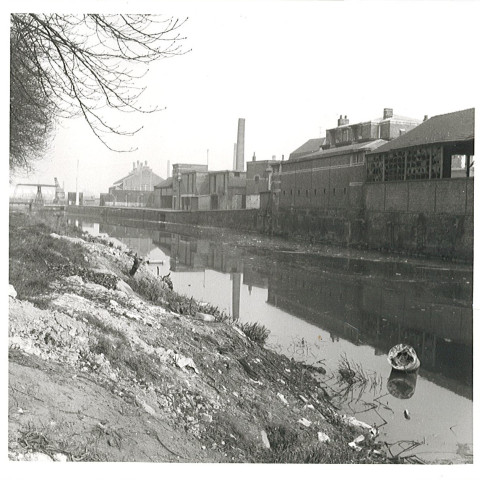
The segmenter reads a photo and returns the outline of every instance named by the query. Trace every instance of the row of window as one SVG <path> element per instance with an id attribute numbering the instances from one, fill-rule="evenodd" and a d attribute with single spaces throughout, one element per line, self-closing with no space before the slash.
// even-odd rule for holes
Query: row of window
<path id="1" fill-rule="evenodd" d="M 126 183 L 124 188 L 125 190 L 144 191 L 149 191 L 149 185 L 147 184 L 143 184 L 139 186 L 134 186 L 127 184 Z"/>
<path id="2" fill-rule="evenodd" d="M 333 192 L 334 197 L 338 191 L 339 195 L 340 194 L 342 189 L 340 187 L 339 189 L 333 188 L 332 192 Z M 308 189 L 305 189 L 305 196 L 309 198 L 309 193 L 310 193 Z M 302 189 L 297 189 L 297 196 L 301 196 Z M 347 191 L 347 187 L 343 187 L 343 194 L 346 195 Z M 316 187 L 313 191 L 313 195 L 317 197 L 317 190 Z M 293 189 L 290 189 L 290 196 L 293 196 Z M 326 192 L 326 188 L 323 189 L 323 193 L 325 196 Z M 283 190 L 283 195 L 286 196 L 286 190 Z"/>

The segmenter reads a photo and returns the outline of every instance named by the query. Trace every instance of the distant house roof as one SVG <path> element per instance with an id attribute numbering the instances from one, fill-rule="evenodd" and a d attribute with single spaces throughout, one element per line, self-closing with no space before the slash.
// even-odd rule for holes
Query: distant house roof
<path id="1" fill-rule="evenodd" d="M 325 137 L 319 138 L 310 139 L 305 143 L 295 150 L 290 154 L 289 159 L 295 159 L 314 152 L 318 152 L 325 143 Z"/>
<path id="2" fill-rule="evenodd" d="M 160 188 L 164 188 L 171 187 L 173 184 L 173 177 L 168 177 L 168 178 L 164 180 L 158 184 L 154 186 L 154 189 Z"/>
<path id="3" fill-rule="evenodd" d="M 123 183 L 124 180 L 131 176 L 130 174 L 129 174 L 114 182 L 113 185 L 117 185 L 121 183 Z"/>
<path id="4" fill-rule="evenodd" d="M 474 108 L 464 110 L 432 117 L 411 130 L 382 146 L 377 149 L 374 153 L 379 153 L 421 145 L 440 143 L 462 142 L 474 139 Z"/>

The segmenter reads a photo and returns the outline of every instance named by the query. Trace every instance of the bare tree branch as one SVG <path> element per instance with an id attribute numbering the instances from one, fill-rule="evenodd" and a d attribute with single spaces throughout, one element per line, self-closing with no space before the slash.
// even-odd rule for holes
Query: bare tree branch
<path id="1" fill-rule="evenodd" d="M 150 63 L 160 59 L 169 58 L 187 53 L 181 46 L 185 39 L 179 33 L 186 20 L 155 15 L 105 15 L 95 14 L 81 15 L 35 14 L 11 14 L 11 114 L 12 126 L 10 142 L 10 166 L 24 166 L 28 164 L 28 156 L 38 156 L 45 147 L 53 131 L 54 118 L 66 118 L 83 117 L 96 137 L 110 150 L 119 151 L 108 140 L 109 136 L 132 136 L 143 127 L 127 129 L 112 125 L 107 116 L 109 111 L 149 113 L 159 111 L 158 105 L 147 109 L 138 102 L 146 87 L 139 83 L 146 74 Z M 35 110 L 34 122 L 26 122 L 26 111 Z M 28 131 L 32 134 L 44 136 L 35 140 L 25 138 Z M 25 142 L 23 152 L 20 142 Z"/>

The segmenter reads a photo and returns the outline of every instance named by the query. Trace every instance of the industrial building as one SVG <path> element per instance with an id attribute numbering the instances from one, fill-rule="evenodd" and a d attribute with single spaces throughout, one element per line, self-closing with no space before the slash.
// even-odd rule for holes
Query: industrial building
<path id="1" fill-rule="evenodd" d="M 325 138 L 310 139 L 290 155 L 289 160 L 274 167 L 274 179 L 281 184 L 276 200 L 279 208 L 312 208 L 322 210 L 344 209 L 360 205 L 362 198 L 362 186 L 366 180 L 365 155 L 419 125 L 421 120 L 395 115 L 392 109 L 385 107 L 383 117 L 376 119 L 351 125 L 347 116 L 341 115 L 335 128 L 327 130 Z"/>

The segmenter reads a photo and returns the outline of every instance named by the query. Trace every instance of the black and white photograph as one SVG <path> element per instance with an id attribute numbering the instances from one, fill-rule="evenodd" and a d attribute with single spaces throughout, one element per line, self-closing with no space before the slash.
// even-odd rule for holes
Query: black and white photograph
<path id="1" fill-rule="evenodd" d="M 326 475 L 347 478 L 473 478 L 478 394 L 474 400 L 476 289 L 474 259 L 475 112 L 478 101 L 479 1 L 458 1 L 116 1 L 76 3 L 7 1 L 2 17 L 3 87 L 4 146 L 10 159 L 5 184 L 3 250 L 8 280 L 4 302 L 4 464 L 11 479 L 83 477 L 128 479 L 145 475 L 185 477 Z"/>

